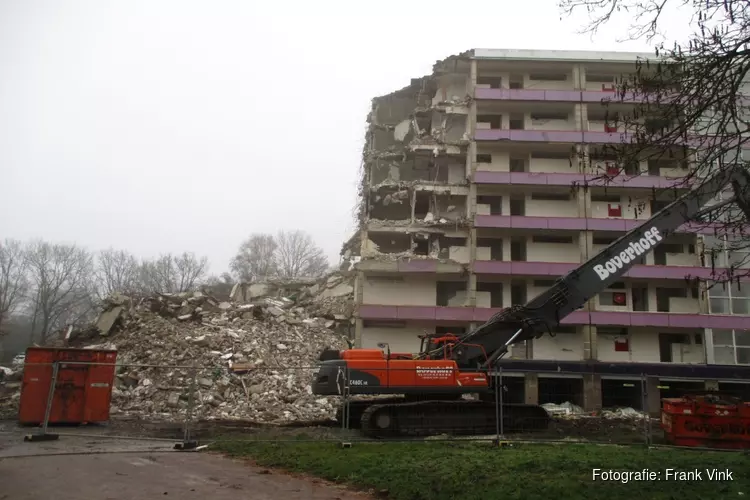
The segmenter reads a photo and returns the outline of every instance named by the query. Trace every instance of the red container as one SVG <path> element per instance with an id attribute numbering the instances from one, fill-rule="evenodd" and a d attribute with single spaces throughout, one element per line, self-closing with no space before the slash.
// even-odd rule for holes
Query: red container
<path id="1" fill-rule="evenodd" d="M 669 398 L 663 399 L 661 426 L 665 433 L 666 441 L 670 444 L 681 446 L 733 449 L 750 449 L 750 404 L 732 396 L 715 393 L 708 393 L 704 395 L 687 396 L 680 398 Z"/>
<path id="2" fill-rule="evenodd" d="M 53 363 L 58 361 L 58 372 L 49 420 L 49 424 L 69 423 L 82 424 L 108 421 L 117 354 L 115 350 L 65 349 L 29 347 L 26 352 L 19 412 L 19 424 L 43 424 L 53 373 Z M 76 364 L 74 362 L 99 364 Z"/>

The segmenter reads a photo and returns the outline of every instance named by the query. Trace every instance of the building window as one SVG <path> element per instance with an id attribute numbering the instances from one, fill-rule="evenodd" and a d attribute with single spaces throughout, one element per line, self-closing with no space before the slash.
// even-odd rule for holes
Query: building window
<path id="1" fill-rule="evenodd" d="M 714 329 L 712 332 L 713 338 L 714 364 L 739 365 L 750 365 L 750 330 L 732 330 Z"/>
<path id="2" fill-rule="evenodd" d="M 714 314 L 739 315 L 750 315 L 750 283 L 733 281 L 732 283 L 713 283 L 709 282 L 709 288 L 708 292 L 709 296 L 710 312 Z"/>

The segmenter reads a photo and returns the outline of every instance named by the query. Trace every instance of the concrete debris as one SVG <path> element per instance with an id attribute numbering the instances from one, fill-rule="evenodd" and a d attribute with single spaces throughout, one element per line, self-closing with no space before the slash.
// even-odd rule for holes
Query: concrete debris
<path id="1" fill-rule="evenodd" d="M 562 416 L 579 415 L 584 414 L 583 408 L 567 401 L 561 404 L 550 403 L 546 403 L 541 405 L 551 416 Z"/>
<path id="2" fill-rule="evenodd" d="M 192 401 L 195 419 L 236 419 L 259 423 L 278 423 L 316 421 L 333 418 L 339 402 L 334 398 L 314 397 L 310 386 L 319 354 L 326 349 L 345 349 L 351 346 L 350 333 L 353 329 L 353 288 L 350 277 L 335 274 L 298 289 L 293 298 L 282 296 L 265 296 L 248 303 L 220 302 L 204 293 L 160 294 L 137 301 L 106 301 L 103 311 L 93 327 L 74 333 L 68 342 L 58 339 L 54 346 L 118 349 L 118 364 L 112 402 L 112 414 L 146 419 L 178 421 L 184 418 Z M 0 417 L 15 418 L 20 397 L 20 381 L 22 370 L 3 368 L 0 372 Z M 265 293 L 272 293 L 278 288 L 268 283 Z M 259 293 L 260 287 L 255 287 L 252 293 Z"/>
<path id="3" fill-rule="evenodd" d="M 612 410 L 602 410 L 600 415 L 604 418 L 613 419 L 632 419 L 641 420 L 650 418 L 648 414 L 645 412 L 638 411 L 631 407 L 625 407 L 621 408 L 617 408 Z"/>

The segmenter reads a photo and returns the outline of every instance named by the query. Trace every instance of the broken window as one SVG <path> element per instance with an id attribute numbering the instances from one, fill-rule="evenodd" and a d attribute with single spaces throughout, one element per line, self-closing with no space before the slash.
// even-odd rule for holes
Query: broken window
<path id="1" fill-rule="evenodd" d="M 408 234 L 390 233 L 369 232 L 368 236 L 369 240 L 377 246 L 380 253 L 397 253 L 406 252 L 411 250 L 411 239 Z"/>
<path id="2" fill-rule="evenodd" d="M 430 251 L 430 235 L 428 234 L 418 233 L 413 235 L 413 251 L 415 255 L 429 256 Z"/>
<path id="3" fill-rule="evenodd" d="M 523 115 L 514 114 L 510 116 L 510 121 L 509 125 L 511 130 L 525 130 L 525 119 Z"/>
<path id="4" fill-rule="evenodd" d="M 525 282 L 513 281 L 511 283 L 511 303 L 514 305 L 521 305 L 527 303 L 527 286 Z"/>
<path id="5" fill-rule="evenodd" d="M 495 308 L 499 308 L 503 307 L 503 284 L 490 282 L 491 283 L 477 283 L 477 292 L 482 292 L 490 294 L 490 302 L 489 307 Z"/>
<path id="6" fill-rule="evenodd" d="M 477 123 L 488 123 L 491 129 L 498 129 L 502 128 L 502 115 L 498 114 L 484 114 L 482 115 L 477 115 Z"/>
<path id="7" fill-rule="evenodd" d="M 523 87 L 523 75 L 512 74 L 510 75 L 509 84 L 509 88 L 512 89 L 522 89 Z"/>
<path id="8" fill-rule="evenodd" d="M 615 77 L 611 75 L 597 74 L 586 74 L 586 80 L 591 83 L 615 83 Z"/>
<path id="9" fill-rule="evenodd" d="M 490 259 L 494 261 L 503 261 L 503 240 L 500 238 L 477 238 L 477 248 L 490 248 Z M 479 260 L 483 260 L 478 257 L 477 258 Z"/>
<path id="10" fill-rule="evenodd" d="M 601 193 L 593 194 L 592 192 L 591 197 L 591 202 L 615 203 L 620 203 L 621 199 L 620 195 L 612 195 Z"/>
<path id="11" fill-rule="evenodd" d="M 479 163 L 492 163 L 492 155 L 490 154 L 477 154 L 476 157 L 476 162 Z"/>
<path id="12" fill-rule="evenodd" d="M 567 81 L 567 74 L 563 73 L 550 74 L 540 73 L 530 74 L 529 77 L 530 80 L 547 81 Z"/>
<path id="13" fill-rule="evenodd" d="M 535 193 L 531 195 L 531 199 L 535 201 L 570 201 L 572 195 L 568 192 L 564 193 Z"/>
<path id="14" fill-rule="evenodd" d="M 547 236 L 539 235 L 531 237 L 534 243 L 541 243 L 564 244 L 573 244 L 573 236 Z"/>
<path id="15" fill-rule="evenodd" d="M 566 160 L 570 160 L 570 154 L 563 152 L 547 152 L 540 151 L 536 152 L 532 152 L 531 155 L 532 159 L 553 159 Z"/>
<path id="16" fill-rule="evenodd" d="M 511 198 L 510 203 L 510 216 L 525 216 L 525 198 Z"/>
<path id="17" fill-rule="evenodd" d="M 526 163 L 525 159 L 520 158 L 510 158 L 510 172 L 525 172 L 527 171 L 526 167 Z"/>
<path id="18" fill-rule="evenodd" d="M 659 337 L 660 362 L 673 362 L 673 344 L 682 345 L 690 345 L 690 337 L 688 334 L 666 333 L 660 333 Z"/>
<path id="19" fill-rule="evenodd" d="M 548 112 L 543 113 L 541 112 L 536 112 L 531 114 L 531 119 L 535 121 L 558 120 L 566 120 L 570 117 L 567 113 L 557 112 L 558 113 Z"/>
<path id="20" fill-rule="evenodd" d="M 478 77 L 476 82 L 478 86 L 482 86 L 495 89 L 498 89 L 502 87 L 502 77 Z"/>
<path id="21" fill-rule="evenodd" d="M 484 205 L 489 205 L 490 209 L 490 215 L 502 215 L 502 196 L 490 196 L 487 195 L 483 196 L 477 196 L 477 204 Z"/>
<path id="22" fill-rule="evenodd" d="M 511 261 L 523 262 L 526 261 L 526 240 L 517 240 L 515 239 L 511 241 Z"/>
<path id="23" fill-rule="evenodd" d="M 436 284 L 436 306 L 462 306 L 465 300 L 467 287 L 467 283 L 460 281 L 438 281 Z"/>
<path id="24" fill-rule="evenodd" d="M 383 188 L 374 193 L 372 199 L 372 204 L 370 212 L 370 217 L 374 219 L 387 220 L 411 220 L 411 211 L 410 194 L 408 190 L 389 189 Z"/>
<path id="25" fill-rule="evenodd" d="M 414 216 L 418 219 L 424 219 L 430 211 L 431 199 L 431 193 L 424 191 L 417 191 L 415 195 Z"/>

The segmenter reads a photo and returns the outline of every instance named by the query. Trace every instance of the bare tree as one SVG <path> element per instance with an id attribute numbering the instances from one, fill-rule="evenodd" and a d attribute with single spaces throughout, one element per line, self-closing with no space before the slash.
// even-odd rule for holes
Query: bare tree
<path id="1" fill-rule="evenodd" d="M 135 256 L 124 250 L 115 250 L 111 248 L 98 253 L 96 264 L 96 291 L 99 299 L 103 299 L 108 296 L 117 292 L 122 293 L 127 295 L 135 293 L 141 289 L 139 263 Z"/>
<path id="2" fill-rule="evenodd" d="M 41 343 L 46 342 L 50 333 L 66 324 L 75 324 L 83 320 L 91 313 L 93 305 L 91 298 L 93 279 L 93 260 L 91 254 L 86 250 L 73 245 L 53 244 L 41 241 L 36 241 L 30 245 L 28 253 L 28 265 L 33 288 L 31 296 L 33 300 L 32 338 L 38 331 Z"/>
<path id="3" fill-rule="evenodd" d="M 0 334 L 2 334 L 4 324 L 24 299 L 28 291 L 27 258 L 23 245 L 17 240 L 6 239 L 4 242 L 0 242 Z"/>
<path id="4" fill-rule="evenodd" d="M 750 14 L 748 0 L 705 0 L 698 2 L 683 0 L 559 0 L 559 6 L 567 15 L 582 9 L 590 15 L 590 23 L 583 27 L 582 32 L 594 33 L 619 14 L 629 15 L 633 21 L 626 38 L 657 42 L 654 57 L 637 62 L 632 72 L 621 76 L 616 82 L 616 92 L 605 103 L 608 123 L 623 133 L 622 143 L 591 149 L 588 154 L 614 159 L 618 175 L 640 175 L 645 172 L 639 166 L 646 163 L 653 174 L 674 177 L 674 188 L 654 195 L 667 200 L 669 190 L 699 185 L 709 174 L 740 164 L 748 164 L 742 153 L 747 147 L 750 125 L 748 72 L 750 68 Z M 718 209 L 707 222 L 715 223 L 721 247 L 705 248 L 703 255 L 705 262 L 716 262 L 716 254 L 746 254 L 750 240 L 744 236 L 747 219 L 739 209 Z M 685 43 L 668 43 L 660 31 L 662 22 L 669 17 L 669 8 L 692 8 L 694 31 Z M 714 282 L 732 279 L 748 272 L 746 260 L 740 263 L 730 256 L 731 266 L 717 273 Z M 608 172 L 598 176 L 606 182 L 614 176 Z M 717 192 L 716 201 L 727 195 Z"/>
<path id="5" fill-rule="evenodd" d="M 316 245 L 310 235 L 300 230 L 286 232 L 281 230 L 277 236 L 278 250 L 278 264 L 280 277 L 291 279 L 305 277 L 318 277 L 326 273 L 329 268 L 329 264 L 322 249 Z"/>
<path id="6" fill-rule="evenodd" d="M 231 262 L 230 267 L 237 279 L 244 282 L 248 282 L 265 279 L 276 275 L 278 271 L 278 266 L 276 253 L 278 249 L 278 245 L 273 236 L 274 235 L 257 233 L 252 235 L 241 244 L 238 252 Z"/>
<path id="7" fill-rule="evenodd" d="M 209 264 L 207 257 L 197 257 L 192 253 L 185 252 L 177 256 L 170 254 L 163 255 L 152 261 L 144 261 L 140 267 L 140 279 L 146 292 L 179 293 L 194 290 L 201 282 L 207 273 Z"/>

